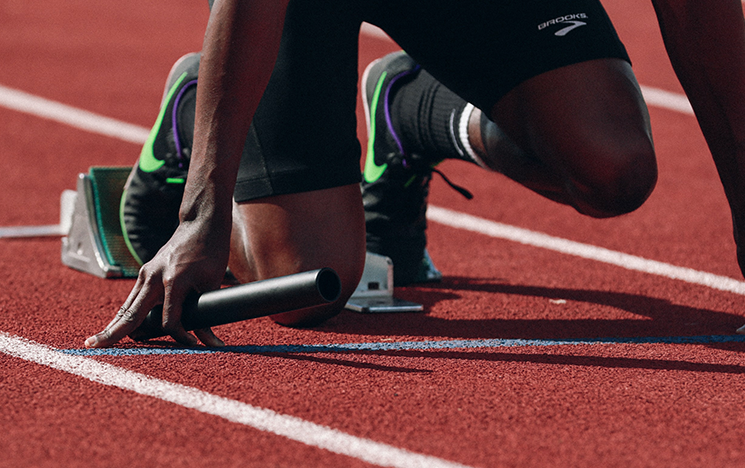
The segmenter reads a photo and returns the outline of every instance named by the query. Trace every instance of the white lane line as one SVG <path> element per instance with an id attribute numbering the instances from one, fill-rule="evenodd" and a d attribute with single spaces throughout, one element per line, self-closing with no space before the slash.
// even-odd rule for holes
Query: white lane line
<path id="1" fill-rule="evenodd" d="M 150 130 L 146 128 L 117 120 L 40 97 L 15 89 L 10 88 L 0 85 L 0 106 L 21 112 L 30 114 L 91 132 L 108 136 L 136 144 L 144 144 Z"/>
<path id="2" fill-rule="evenodd" d="M 218 417 L 263 431 L 279 435 L 308 445 L 351 457 L 379 466 L 409 468 L 468 468 L 464 465 L 414 452 L 355 436 L 298 418 L 211 394 L 198 389 L 162 380 L 85 357 L 66 355 L 57 350 L 23 338 L 0 332 L 0 352 L 91 380 L 97 383 L 135 392 Z"/>
<path id="3" fill-rule="evenodd" d="M 76 192 L 72 190 L 64 190 L 60 197 L 60 223 L 53 225 L 10 226 L 0 227 L 0 239 L 21 238 L 48 237 L 53 237 L 66 236 L 69 232 L 72 222 L 76 198 Z"/>
<path id="4" fill-rule="evenodd" d="M 675 111 L 689 115 L 694 115 L 692 107 L 688 99 L 685 95 L 646 86 L 641 86 L 642 93 L 645 100 L 648 105 Z"/>
<path id="5" fill-rule="evenodd" d="M 552 236 L 542 233 L 504 224 L 435 206 L 430 206 L 427 211 L 428 220 L 459 229 L 467 230 L 496 238 L 508 240 L 535 247 L 543 248 L 570 255 L 614 265 L 627 269 L 661 276 L 745 296 L 745 282 L 722 276 L 652 260 L 599 247 Z"/>
<path id="6" fill-rule="evenodd" d="M 58 225 L 45 225 L 23 226 L 14 226 L 0 227 L 0 239 L 5 238 L 22 238 L 45 237 L 53 237 L 66 235 L 66 233 L 61 225 L 57 224 Z"/>

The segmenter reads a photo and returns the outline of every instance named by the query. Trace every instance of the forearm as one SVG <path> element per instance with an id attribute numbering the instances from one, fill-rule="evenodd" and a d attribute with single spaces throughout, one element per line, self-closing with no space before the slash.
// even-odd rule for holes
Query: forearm
<path id="1" fill-rule="evenodd" d="M 182 221 L 204 216 L 228 223 L 232 206 L 231 199 L 243 146 L 251 121 L 273 69 L 279 47 L 287 0 L 218 0 L 214 5 L 205 36 L 200 67 L 197 100 L 194 144 L 181 212 Z"/>
<path id="2" fill-rule="evenodd" d="M 676 73 L 690 100 L 713 157 L 734 215 L 741 222 L 745 221 L 745 24 L 743 20 L 742 5 L 739 0 L 653 0 L 667 50 Z"/>

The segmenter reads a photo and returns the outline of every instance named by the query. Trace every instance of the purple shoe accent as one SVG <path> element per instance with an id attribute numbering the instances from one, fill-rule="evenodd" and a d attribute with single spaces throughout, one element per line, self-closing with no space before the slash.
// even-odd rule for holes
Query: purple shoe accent
<path id="1" fill-rule="evenodd" d="M 183 158 L 181 142 L 180 142 L 178 134 L 178 125 L 177 114 L 181 98 L 189 88 L 197 84 L 197 80 L 193 80 L 185 84 L 177 95 L 172 110 L 172 128 L 173 134 L 177 155 L 179 162 L 179 168 L 183 169 Z"/>
<path id="2" fill-rule="evenodd" d="M 390 92 L 396 82 L 400 79 L 411 74 L 417 72 L 420 68 L 419 64 L 415 68 L 403 72 L 391 79 L 385 92 L 384 99 L 384 110 L 386 122 L 389 131 L 397 145 L 399 150 L 402 155 L 406 155 L 400 139 L 393 127 L 392 121 L 390 113 L 390 108 L 389 104 L 390 100 Z"/>

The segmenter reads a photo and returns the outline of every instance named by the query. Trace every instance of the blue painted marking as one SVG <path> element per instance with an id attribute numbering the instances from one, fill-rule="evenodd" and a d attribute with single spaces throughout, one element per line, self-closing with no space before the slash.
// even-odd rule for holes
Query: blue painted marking
<path id="1" fill-rule="evenodd" d="M 229 346 L 222 348 L 117 348 L 95 349 L 69 349 L 60 351 L 66 354 L 84 356 L 131 356 L 154 355 L 184 355 L 226 353 L 250 354 L 297 353 L 335 353 L 377 351 L 425 351 L 443 349 L 469 349 L 548 346 L 622 344 L 696 344 L 741 343 L 745 342 L 745 335 L 707 335 L 703 336 L 655 337 L 604 338 L 592 339 L 488 339 L 421 341 L 353 343 L 308 345 Z"/>

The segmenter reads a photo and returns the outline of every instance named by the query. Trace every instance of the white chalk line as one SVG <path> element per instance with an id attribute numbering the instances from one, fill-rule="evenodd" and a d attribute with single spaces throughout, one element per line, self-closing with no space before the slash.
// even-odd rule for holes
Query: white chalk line
<path id="1" fill-rule="evenodd" d="M 56 224 L 54 225 L 44 225 L 22 226 L 14 226 L 0 227 L 0 238 L 21 238 L 44 237 L 50 237 L 61 236 L 65 234 L 64 230 L 60 224 Z"/>
<path id="2" fill-rule="evenodd" d="M 89 358 L 64 354 L 57 350 L 29 340 L 0 332 L 0 352 L 84 378 L 103 385 L 115 387 L 158 399 L 270 433 L 338 454 L 349 456 L 379 466 L 407 468 L 467 468 L 465 465 L 410 451 L 352 435 L 298 418 L 211 394 L 195 388 L 162 380 Z"/>
<path id="3" fill-rule="evenodd" d="M 528 245 L 621 267 L 628 270 L 637 271 L 682 281 L 736 294 L 745 295 L 745 282 L 722 276 L 652 260 L 599 247 L 569 240 L 526 229 L 504 224 L 436 206 L 429 206 L 427 213 L 427 219 L 447 226 Z"/>
<path id="4" fill-rule="evenodd" d="M 131 124 L 47 99 L 36 96 L 17 89 L 10 88 L 0 85 L 0 106 L 50 120 L 94 133 L 107 136 L 135 144 L 143 144 L 149 133 L 150 129 Z"/>

